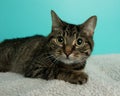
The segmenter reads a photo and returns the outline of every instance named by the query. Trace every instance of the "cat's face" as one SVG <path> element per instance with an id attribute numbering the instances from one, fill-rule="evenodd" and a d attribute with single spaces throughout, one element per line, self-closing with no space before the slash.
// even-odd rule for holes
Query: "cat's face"
<path id="1" fill-rule="evenodd" d="M 50 50 L 49 54 L 54 57 L 57 61 L 60 61 L 66 64 L 74 64 L 82 62 L 86 60 L 90 55 L 92 51 L 93 47 L 93 34 L 96 24 L 96 16 L 94 16 L 90 18 L 84 23 L 80 25 L 77 25 L 69 24 L 63 21 L 52 11 L 52 23 L 53 23 L 51 35 L 50 33 L 49 38 L 49 44 Z"/>

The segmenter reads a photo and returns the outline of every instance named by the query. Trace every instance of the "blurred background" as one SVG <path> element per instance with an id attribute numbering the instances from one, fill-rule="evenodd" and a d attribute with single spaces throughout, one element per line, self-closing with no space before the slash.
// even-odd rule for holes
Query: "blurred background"
<path id="1" fill-rule="evenodd" d="M 94 54 L 111 54 L 120 53 L 120 4 L 120 0 L 0 0 L 0 41 L 2 41 L 5 39 L 15 38 L 20 37 L 31 36 L 37 34 L 42 34 L 46 36 L 51 32 L 51 16 L 50 11 L 53 10 L 56 12 L 61 19 L 70 23 L 76 24 L 80 24 L 82 23 L 91 16 L 93 15 L 97 15 L 98 19 L 97 25 L 94 36 L 95 43 L 95 47 L 93 53 Z"/>

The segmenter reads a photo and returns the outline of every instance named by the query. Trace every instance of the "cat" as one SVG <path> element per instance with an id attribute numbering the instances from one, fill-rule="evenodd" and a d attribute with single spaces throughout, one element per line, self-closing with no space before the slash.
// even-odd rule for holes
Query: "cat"
<path id="1" fill-rule="evenodd" d="M 47 36 L 37 35 L 29 37 L 13 39 L 7 39 L 1 42 L 0 45 L 0 72 L 14 72 L 22 74 L 26 77 L 35 78 L 41 78 L 46 80 L 50 80 L 54 79 L 63 80 L 70 83 L 75 84 L 83 84 L 87 82 L 88 81 L 88 77 L 87 73 L 84 72 L 84 70 L 86 63 L 88 57 L 90 56 L 93 49 L 94 43 L 93 37 L 95 26 L 96 28 L 97 17 L 93 16 L 88 19 L 83 23 L 79 25 L 71 24 L 68 23 L 60 19 L 56 13 L 52 10 L 51 12 L 52 18 L 52 29 L 51 33 Z"/>

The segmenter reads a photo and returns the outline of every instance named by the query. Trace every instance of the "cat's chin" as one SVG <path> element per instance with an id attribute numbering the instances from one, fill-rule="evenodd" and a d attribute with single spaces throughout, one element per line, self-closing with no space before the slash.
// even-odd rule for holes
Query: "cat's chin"
<path id="1" fill-rule="evenodd" d="M 59 60 L 65 64 L 69 65 L 74 64 L 78 64 L 79 62 L 73 60 L 67 59 L 66 59 Z"/>

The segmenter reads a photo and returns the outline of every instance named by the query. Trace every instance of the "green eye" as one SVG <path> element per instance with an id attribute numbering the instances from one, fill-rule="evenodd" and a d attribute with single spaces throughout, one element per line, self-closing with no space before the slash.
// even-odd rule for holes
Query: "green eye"
<path id="1" fill-rule="evenodd" d="M 82 40 L 80 37 L 78 40 L 77 38 L 77 45 L 81 45 L 83 41 Z"/>
<path id="2" fill-rule="evenodd" d="M 64 38 L 62 36 L 58 36 L 57 38 L 58 42 L 63 43 L 64 42 Z"/>

